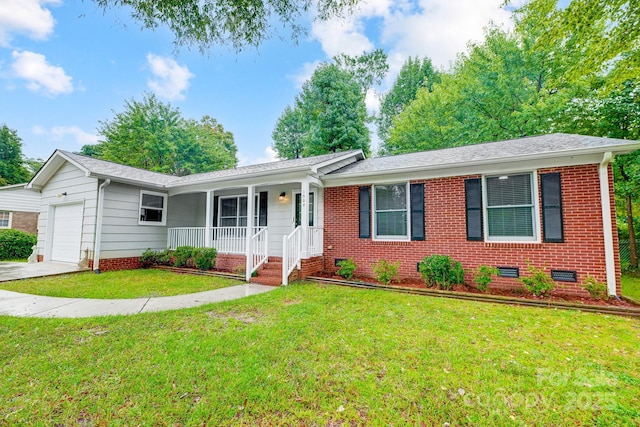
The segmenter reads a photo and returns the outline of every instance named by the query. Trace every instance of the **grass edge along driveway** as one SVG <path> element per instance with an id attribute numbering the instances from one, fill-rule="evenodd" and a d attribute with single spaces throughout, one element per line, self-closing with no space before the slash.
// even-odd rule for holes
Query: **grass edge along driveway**
<path id="1" fill-rule="evenodd" d="M 309 284 L 296 284 L 267 294 L 185 310 L 123 317 L 83 319 L 29 319 L 0 317 L 0 368 L 4 386 L 0 388 L 0 418 L 10 425 L 248 425 L 444 425 L 624 425 L 637 425 L 640 421 L 640 322 L 636 319 L 572 311 L 528 308 Z"/>

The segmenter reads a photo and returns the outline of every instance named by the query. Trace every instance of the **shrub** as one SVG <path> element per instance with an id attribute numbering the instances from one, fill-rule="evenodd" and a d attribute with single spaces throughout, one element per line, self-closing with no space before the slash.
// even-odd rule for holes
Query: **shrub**
<path id="1" fill-rule="evenodd" d="M 529 264 L 527 270 L 532 276 L 526 276 L 518 279 L 529 292 L 538 297 L 549 294 L 556 286 L 552 278 L 542 269 L 537 268 Z"/>
<path id="2" fill-rule="evenodd" d="M 345 279 L 350 280 L 353 276 L 353 274 L 356 269 L 356 264 L 353 258 L 349 258 L 338 262 L 339 268 L 336 273 Z"/>
<path id="3" fill-rule="evenodd" d="M 492 276 L 500 274 L 497 268 L 486 265 L 481 265 L 474 271 L 474 281 L 477 285 L 478 290 L 485 292 L 488 288 L 493 279 Z"/>
<path id="4" fill-rule="evenodd" d="M 606 283 L 598 282 L 595 278 L 591 276 L 587 276 L 583 284 L 583 288 L 588 291 L 591 296 L 595 299 L 601 299 L 608 300 L 609 297 Z"/>
<path id="5" fill-rule="evenodd" d="M 200 270 L 208 270 L 212 269 L 215 265 L 215 260 L 217 256 L 217 250 L 214 248 L 198 248 L 193 250 L 193 261 L 196 267 Z"/>
<path id="6" fill-rule="evenodd" d="M 10 229 L 0 230 L 0 260 L 19 259 L 26 259 L 31 255 L 33 246 L 37 244 L 37 236 L 22 231 Z"/>
<path id="7" fill-rule="evenodd" d="M 171 265 L 172 251 L 168 249 L 163 251 L 155 251 L 148 249 L 144 251 L 141 257 L 141 262 L 143 267 L 146 268 L 157 265 Z"/>
<path id="8" fill-rule="evenodd" d="M 373 264 L 373 270 L 377 277 L 377 280 L 387 285 L 397 278 L 400 261 L 393 263 L 389 262 L 384 259 L 382 259 Z"/>
<path id="9" fill-rule="evenodd" d="M 175 249 L 173 253 L 174 261 L 174 267 L 185 267 L 189 265 L 189 261 L 192 257 L 195 248 L 191 246 L 180 246 Z"/>
<path id="10" fill-rule="evenodd" d="M 423 259 L 419 264 L 419 270 L 422 277 L 426 284 L 431 287 L 436 285 L 441 289 L 449 290 L 453 284 L 464 284 L 464 270 L 460 262 L 455 261 L 448 256 L 440 255 L 433 255 Z"/>

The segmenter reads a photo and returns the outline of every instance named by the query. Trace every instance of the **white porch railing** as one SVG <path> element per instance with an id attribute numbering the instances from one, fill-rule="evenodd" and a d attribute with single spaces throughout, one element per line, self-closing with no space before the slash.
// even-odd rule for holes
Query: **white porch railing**
<path id="1" fill-rule="evenodd" d="M 177 228 L 168 228 L 167 247 L 173 250 L 180 246 L 205 247 L 205 227 L 181 227 Z"/>
<path id="2" fill-rule="evenodd" d="M 211 246 L 217 249 L 218 253 L 237 254 L 246 254 L 246 227 L 213 227 L 209 229 L 211 240 Z M 179 246 L 183 246 L 206 247 L 206 227 L 178 227 L 178 228 L 168 228 L 167 245 L 168 249 L 174 249 Z M 265 227 L 254 227 L 252 236 L 267 228 Z"/>
<path id="3" fill-rule="evenodd" d="M 323 228 L 319 227 L 308 227 L 308 237 L 307 241 L 308 243 L 308 256 L 319 256 L 323 254 Z"/>
<path id="4" fill-rule="evenodd" d="M 302 230 L 300 226 L 298 226 L 288 235 L 283 237 L 283 253 L 282 262 L 283 266 L 282 277 L 282 285 L 288 285 L 288 277 L 295 267 L 300 268 L 300 262 L 302 253 L 301 248 L 301 244 Z"/>
<path id="5" fill-rule="evenodd" d="M 268 258 L 268 230 L 265 226 L 264 228 L 258 229 L 259 231 L 251 236 L 251 267 L 250 272 L 248 276 L 250 277 L 253 272 L 257 270 L 260 266 L 266 262 Z"/>

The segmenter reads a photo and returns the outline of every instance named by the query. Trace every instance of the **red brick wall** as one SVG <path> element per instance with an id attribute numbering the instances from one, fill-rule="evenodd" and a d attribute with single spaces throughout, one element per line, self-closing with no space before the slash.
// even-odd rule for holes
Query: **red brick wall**
<path id="1" fill-rule="evenodd" d="M 130 257 L 126 258 L 120 258 L 100 259 L 99 268 L 101 272 L 110 271 L 122 270 L 137 269 L 142 267 L 142 264 L 140 262 L 140 257 Z M 88 265 L 89 269 L 93 270 L 93 260 L 89 260 Z"/>
<path id="2" fill-rule="evenodd" d="M 29 212 L 25 212 L 13 211 L 12 214 L 11 228 L 33 234 L 37 234 L 37 226 L 39 213 Z"/>
<path id="3" fill-rule="evenodd" d="M 228 271 L 233 273 L 244 272 L 246 268 L 246 255 L 228 254 L 218 254 L 216 259 L 216 263 L 215 268 L 222 270 Z"/>
<path id="4" fill-rule="evenodd" d="M 521 276 L 526 274 L 527 260 L 537 267 L 544 267 L 549 273 L 551 269 L 578 271 L 578 283 L 557 282 L 559 292 L 586 294 L 581 284 L 588 274 L 595 277 L 598 281 L 606 282 L 604 243 L 598 172 L 597 164 L 538 170 L 539 174 L 560 170 L 563 193 L 564 243 L 496 243 L 466 241 L 466 234 L 464 179 L 477 176 L 470 176 L 424 180 L 425 188 L 425 219 L 426 241 L 384 242 L 358 238 L 358 186 L 335 187 L 325 189 L 325 222 L 324 227 L 325 271 L 335 271 L 334 259 L 353 257 L 357 265 L 356 275 L 374 277 L 371 264 L 383 258 L 389 261 L 401 261 L 399 272 L 401 277 L 420 278 L 415 266 L 422 258 L 435 254 L 448 255 L 461 262 L 467 273 L 465 278 L 467 283 L 472 284 L 472 271 L 479 265 L 519 267 Z M 495 278 L 492 287 L 519 287 L 520 283 L 516 279 Z M 614 222 L 613 227 L 618 295 L 620 291 L 620 271 L 617 251 L 618 241 Z M 613 177 L 609 167 L 612 217 L 615 222 L 615 207 L 613 201 Z"/>

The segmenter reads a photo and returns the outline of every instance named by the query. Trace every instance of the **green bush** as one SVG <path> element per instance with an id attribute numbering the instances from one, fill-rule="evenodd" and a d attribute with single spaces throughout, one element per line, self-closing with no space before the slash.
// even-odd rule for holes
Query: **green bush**
<path id="1" fill-rule="evenodd" d="M 143 267 L 146 268 L 157 265 L 171 265 L 172 255 L 173 251 L 169 249 L 162 251 L 155 251 L 148 249 L 142 253 L 141 260 L 140 260 Z"/>
<path id="2" fill-rule="evenodd" d="M 0 260 L 21 259 L 26 259 L 31 255 L 33 246 L 37 244 L 37 236 L 17 230 L 9 229 L 4 230 L 0 230 Z"/>
<path id="3" fill-rule="evenodd" d="M 532 275 L 520 278 L 519 280 L 527 290 L 534 295 L 539 297 L 544 295 L 548 295 L 556 286 L 552 278 L 542 269 L 537 268 L 529 264 L 527 270 Z"/>
<path id="4" fill-rule="evenodd" d="M 189 261 L 192 257 L 195 248 L 191 246 L 180 246 L 175 249 L 173 253 L 174 261 L 174 267 L 185 267 L 189 266 Z"/>
<path id="5" fill-rule="evenodd" d="M 356 269 L 356 264 L 353 258 L 348 258 L 348 259 L 340 261 L 338 263 L 339 268 L 336 273 L 337 274 L 346 279 L 349 280 L 353 277 L 353 274 Z"/>
<path id="6" fill-rule="evenodd" d="M 373 270 L 377 277 L 377 280 L 387 285 L 397 278 L 398 274 L 398 270 L 400 265 L 400 261 L 393 263 L 388 262 L 384 258 L 373 264 Z"/>
<path id="7" fill-rule="evenodd" d="M 499 274 L 499 270 L 495 267 L 493 267 L 486 265 L 481 265 L 474 271 L 474 281 L 477 285 L 478 290 L 485 292 L 488 288 L 493 279 L 492 276 L 495 276 Z"/>
<path id="8" fill-rule="evenodd" d="M 591 296 L 595 299 L 599 299 L 608 300 L 609 297 L 606 283 L 598 282 L 593 276 L 589 276 L 584 280 L 583 288 L 588 291 Z"/>
<path id="9" fill-rule="evenodd" d="M 215 260 L 217 256 L 217 250 L 214 248 L 198 248 L 193 250 L 193 261 L 195 265 L 198 269 L 203 271 L 212 269 L 215 265 Z"/>
<path id="10" fill-rule="evenodd" d="M 419 264 L 419 270 L 422 277 L 426 284 L 430 287 L 437 285 L 440 289 L 449 290 L 455 284 L 464 284 L 464 270 L 460 262 L 455 261 L 448 256 L 440 255 L 433 255 L 423 259 Z"/>

